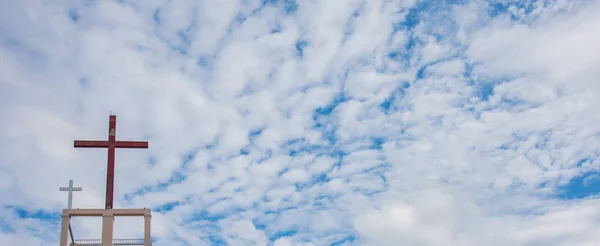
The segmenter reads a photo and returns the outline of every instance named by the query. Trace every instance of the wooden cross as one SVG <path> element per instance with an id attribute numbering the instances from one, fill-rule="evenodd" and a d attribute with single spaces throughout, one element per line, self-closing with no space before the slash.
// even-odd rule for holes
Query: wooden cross
<path id="1" fill-rule="evenodd" d="M 108 148 L 108 159 L 106 191 L 105 209 L 113 209 L 114 181 L 114 175 L 115 153 L 115 148 L 148 148 L 148 141 L 116 141 L 116 115 L 109 115 L 109 128 L 108 141 L 98 141 L 76 140 L 74 142 L 74 148 Z"/>
<path id="2" fill-rule="evenodd" d="M 74 187 L 73 184 L 73 180 L 69 180 L 69 186 L 67 187 L 59 187 L 59 191 L 68 191 L 68 207 L 66 208 L 71 209 L 72 207 L 72 197 L 73 191 L 82 191 L 82 188 L 80 187 Z"/>

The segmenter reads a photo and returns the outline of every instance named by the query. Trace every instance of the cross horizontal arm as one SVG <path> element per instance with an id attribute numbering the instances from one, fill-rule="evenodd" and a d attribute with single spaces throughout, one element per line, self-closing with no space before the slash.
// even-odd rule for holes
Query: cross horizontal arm
<path id="1" fill-rule="evenodd" d="M 115 147 L 118 148 L 148 148 L 148 142 L 144 141 L 116 141 L 115 143 Z"/>
<path id="2" fill-rule="evenodd" d="M 69 191 L 71 187 L 61 187 L 60 186 L 59 191 Z M 82 187 L 72 187 L 72 191 L 82 191 Z"/>
<path id="3" fill-rule="evenodd" d="M 108 141 L 97 141 L 79 140 L 75 140 L 74 143 L 74 147 L 85 148 L 105 148 L 109 146 Z"/>

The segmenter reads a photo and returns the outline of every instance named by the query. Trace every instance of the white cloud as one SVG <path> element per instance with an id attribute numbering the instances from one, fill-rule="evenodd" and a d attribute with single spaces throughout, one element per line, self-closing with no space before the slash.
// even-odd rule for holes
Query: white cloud
<path id="1" fill-rule="evenodd" d="M 312 246 L 315 244 L 309 243 L 302 243 L 294 242 L 291 238 L 287 237 L 285 237 L 280 239 L 279 239 L 274 242 L 274 246 Z"/>
<path id="2" fill-rule="evenodd" d="M 598 240 L 598 199 L 594 195 L 575 201 L 559 196 L 560 192 L 573 192 L 573 178 L 586 175 L 581 184 L 583 190 L 599 169 L 600 132 L 598 71 L 600 32 L 597 1 L 503 2 L 493 4 L 475 0 L 458 5 L 411 1 L 275 1 L 263 6 L 261 1 L 157 1 L 56 2 L 2 1 L 0 8 L 0 157 L 0 208 L 0 245 L 49 245 L 58 241 L 58 215 L 67 195 L 56 190 L 70 179 L 85 190 L 75 194 L 74 207 L 102 207 L 104 199 L 106 150 L 72 149 L 72 140 L 106 138 L 106 115 L 111 111 L 118 115 L 118 138 L 125 140 L 150 139 L 149 150 L 117 150 L 115 207 L 152 207 L 155 245 L 262 245 L 285 246 L 344 245 L 594 245 Z M 74 225 L 77 238 L 100 237 L 99 219 L 75 219 Z M 141 220 L 117 220 L 118 237 L 141 237 Z"/>

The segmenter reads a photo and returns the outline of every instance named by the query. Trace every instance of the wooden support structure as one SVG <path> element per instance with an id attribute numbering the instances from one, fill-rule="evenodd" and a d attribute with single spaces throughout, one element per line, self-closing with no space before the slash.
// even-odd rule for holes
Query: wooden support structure
<path id="1" fill-rule="evenodd" d="M 114 221 L 115 217 L 124 216 L 137 216 L 144 217 L 144 233 L 143 246 L 151 246 L 151 209 L 142 209 L 63 209 L 61 227 L 60 246 L 68 246 L 68 229 L 70 226 L 70 217 L 102 217 L 102 233 L 101 246 L 112 246 L 113 244 Z"/>

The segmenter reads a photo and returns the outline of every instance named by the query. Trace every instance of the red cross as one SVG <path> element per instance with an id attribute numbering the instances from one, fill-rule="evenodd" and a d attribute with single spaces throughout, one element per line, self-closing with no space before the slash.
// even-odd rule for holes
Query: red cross
<path id="1" fill-rule="evenodd" d="M 76 140 L 74 142 L 74 148 L 108 148 L 108 164 L 107 171 L 106 194 L 105 209 L 113 209 L 114 179 L 115 150 L 115 148 L 148 148 L 148 141 L 116 141 L 116 115 L 109 115 L 109 130 L 108 141 L 98 141 Z"/>

